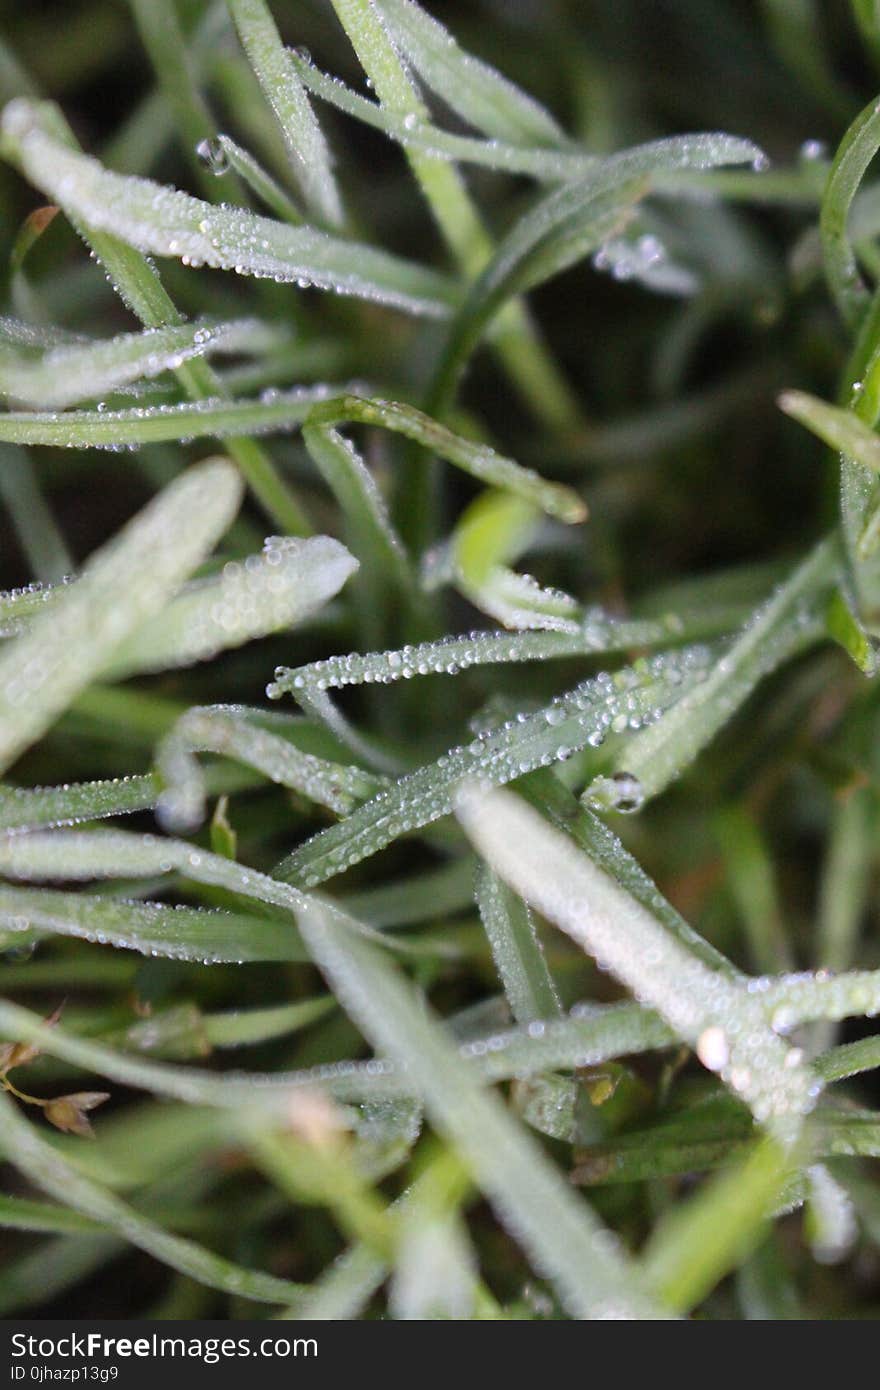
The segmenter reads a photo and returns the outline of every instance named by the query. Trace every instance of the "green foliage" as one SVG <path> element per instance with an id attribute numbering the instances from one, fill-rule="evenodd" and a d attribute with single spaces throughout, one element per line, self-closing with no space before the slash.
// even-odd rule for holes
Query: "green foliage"
<path id="1" fill-rule="evenodd" d="M 288 1318 L 872 1317 L 879 1306 L 866 1248 L 878 1241 L 876 1069 L 880 976 L 876 907 L 880 629 L 880 209 L 878 108 L 867 75 L 880 56 L 878 6 L 854 0 L 846 22 L 824 24 L 815 4 L 635 3 L 421 6 L 413 0 L 327 0 L 286 8 L 260 0 L 131 0 L 105 45 L 91 43 L 104 8 L 87 0 L 55 35 L 17 6 L 0 47 L 3 310 L 0 328 L 0 498 L 8 525 L 0 600 L 0 1227 L 0 1312 L 54 1315 L 70 1297 L 96 1315 L 242 1317 L 256 1304 Z M 119 58 L 134 74 L 114 129 L 96 96 Z M 125 1253 L 124 1297 L 111 1264 Z"/>

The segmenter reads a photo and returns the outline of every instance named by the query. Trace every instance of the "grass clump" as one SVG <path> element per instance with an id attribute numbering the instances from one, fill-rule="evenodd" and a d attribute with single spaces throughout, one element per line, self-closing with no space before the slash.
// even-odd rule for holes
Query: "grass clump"
<path id="1" fill-rule="evenodd" d="M 874 1316 L 880 1305 L 877 1186 L 880 969 L 876 906 L 880 628 L 880 388 L 878 22 L 873 6 L 741 4 L 713 0 L 579 5 L 422 7 L 411 0 L 315 0 L 291 10 L 259 0 L 130 0 L 91 43 L 105 7 L 83 0 L 54 28 L 39 9 L 5 6 L 0 66 L 5 301 L 0 326 L 0 491 L 7 525 L 0 599 L 0 1223 L 10 1231 L 0 1269 L 0 1312 L 162 1318 L 785 1318 Z"/>

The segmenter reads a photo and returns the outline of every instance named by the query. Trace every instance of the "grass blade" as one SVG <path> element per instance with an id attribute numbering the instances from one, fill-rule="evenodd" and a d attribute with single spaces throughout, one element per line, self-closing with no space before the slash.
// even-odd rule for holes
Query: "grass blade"
<path id="1" fill-rule="evenodd" d="M 848 223 L 851 207 L 866 172 L 880 146 L 880 112 L 875 101 L 871 101 L 853 122 L 837 150 L 826 187 L 821 210 L 820 225 L 826 274 L 830 291 L 845 321 L 852 327 L 857 326 L 869 302 L 868 290 L 861 277 L 848 233 Z"/>
<path id="2" fill-rule="evenodd" d="M 163 670 L 212 659 L 218 653 L 306 622 L 340 591 L 357 567 L 357 561 L 339 542 L 328 536 L 266 538 L 262 553 L 227 563 L 219 576 L 193 583 L 176 597 L 159 617 L 145 624 L 115 652 L 112 661 L 102 668 L 102 676 L 111 677 L 137 672 Z"/>
<path id="3" fill-rule="evenodd" d="M 22 98 L 6 107 L 2 120 L 2 153 L 19 163 L 27 177 L 49 196 L 59 198 L 66 212 L 98 230 L 115 236 L 141 252 L 184 259 L 188 264 L 208 266 L 287 283 L 312 286 L 385 303 L 409 312 L 444 316 L 455 294 L 445 277 L 379 250 L 346 242 L 314 229 L 287 225 L 240 209 L 208 204 L 186 193 L 137 177 L 111 173 L 92 158 L 76 153 L 48 133 L 38 107 Z"/>
<path id="4" fill-rule="evenodd" d="M 0 415 L 0 439 L 27 444 L 71 448 L 105 448 L 116 451 L 149 443 L 184 442 L 203 437 L 229 437 L 290 429 L 301 424 L 316 404 L 326 399 L 329 390 L 325 385 L 281 392 L 268 401 L 256 399 L 226 400 L 216 397 L 190 403 L 138 407 L 111 411 L 73 410 L 62 412 L 6 412 Z"/>
<path id="5" fill-rule="evenodd" d="M 240 501 L 241 487 L 233 467 L 217 459 L 189 470 L 152 502 L 115 539 L 92 558 L 78 583 L 64 590 L 50 610 L 36 619 L 28 632 L 17 638 L 0 654 L 0 767 L 8 767 L 53 721 L 98 672 L 129 634 L 160 610 L 183 580 L 198 566 L 228 526 Z"/>
<path id="6" fill-rule="evenodd" d="M 452 749 L 437 762 L 423 766 L 354 811 L 347 819 L 313 837 L 288 856 L 274 871 L 278 877 L 310 888 L 382 849 L 402 834 L 407 834 L 452 812 L 458 785 L 465 780 L 489 781 L 499 786 L 535 769 L 564 759 L 580 748 L 600 746 L 616 721 L 655 719 L 683 678 L 701 679 L 707 655 L 696 648 L 682 655 L 670 654 L 611 676 L 604 674 L 585 682 L 536 713 L 475 738 L 471 743 Z"/>
<path id="7" fill-rule="evenodd" d="M 792 1169 L 790 1157 L 771 1140 L 765 1139 L 741 1162 L 714 1180 L 684 1207 L 678 1208 L 655 1231 L 643 1259 L 644 1274 L 666 1304 L 682 1314 L 698 1304 L 730 1269 L 739 1264 L 760 1239 L 766 1220 Z M 706 1241 L 706 1231 L 712 1231 L 712 1241 Z"/>
<path id="8" fill-rule="evenodd" d="M 0 786 L 0 830 L 28 829 L 88 821 L 150 808 L 155 805 L 160 789 L 151 774 L 99 780 L 90 783 L 68 784 L 61 787 L 20 787 Z"/>
<path id="9" fill-rule="evenodd" d="M 581 521 L 586 514 L 585 503 L 570 488 L 553 482 L 501 455 L 487 445 L 474 442 L 454 433 L 421 411 L 397 402 L 348 395 L 315 404 L 308 424 L 332 427 L 350 423 L 381 427 L 410 439 L 483 482 L 504 489 L 528 501 L 547 514 L 568 522 Z"/>
<path id="10" fill-rule="evenodd" d="M 556 146 L 565 144 L 565 136 L 554 118 L 536 101 L 488 64 L 463 51 L 446 28 L 412 0 L 379 0 L 378 8 L 394 41 L 418 74 L 460 117 L 492 139 L 530 146 Z"/>
<path id="11" fill-rule="evenodd" d="M 332 226 L 339 226 L 343 219 L 341 199 L 333 174 L 327 144 L 311 108 L 306 92 L 282 43 L 265 0 L 226 0 L 248 58 L 279 123 L 295 175 L 308 205 L 320 221 Z"/>
<path id="12" fill-rule="evenodd" d="M 833 406 L 804 392 L 788 391 L 779 397 L 780 409 L 804 425 L 832 448 L 847 455 L 864 468 L 876 474 L 880 471 L 880 437 L 850 410 Z"/>
<path id="13" fill-rule="evenodd" d="M 585 257 L 624 228 L 638 202 L 650 192 L 653 178 L 662 171 L 711 167 L 754 160 L 761 154 L 751 143 L 723 135 L 706 134 L 658 141 L 606 159 L 582 179 L 548 194 L 516 223 L 476 281 L 453 322 L 444 355 L 432 389 L 431 409 L 439 414 L 448 408 L 464 366 L 502 306 L 512 297 L 533 288 Z"/>
<path id="14" fill-rule="evenodd" d="M 240 178 L 276 217 L 293 225 L 301 225 L 305 220 L 299 208 L 271 175 L 259 163 L 253 155 L 230 137 L 221 133 L 200 147 L 201 157 L 206 160 L 212 169 L 217 170 L 227 166 L 232 168 Z"/>
<path id="15" fill-rule="evenodd" d="M 354 767 L 333 763 L 301 750 L 283 736 L 288 719 L 241 706 L 196 707 L 187 712 L 158 746 L 155 765 L 163 787 L 157 806 L 158 819 L 168 828 L 177 831 L 193 830 L 204 820 L 205 786 L 194 753 L 211 752 L 239 760 L 267 775 L 274 783 L 290 787 L 340 815 L 351 811 L 357 803 L 376 792 L 377 779 Z"/>
<path id="16" fill-rule="evenodd" d="M 313 63 L 292 53 L 291 60 L 305 87 L 313 94 L 354 118 L 377 130 L 409 149 L 432 159 L 475 164 L 509 174 L 523 174 L 545 182 L 558 182 L 581 177 L 596 164 L 596 159 L 577 149 L 555 149 L 544 146 L 525 146 L 498 139 L 482 140 L 450 133 L 423 119 L 413 120 L 413 114 L 402 114 L 362 96 L 337 79 L 321 72 Z"/>
<path id="17" fill-rule="evenodd" d="M 477 902 L 499 975 L 514 1018 L 518 1023 L 527 1024 L 536 1020 L 552 1018 L 560 1014 L 561 1006 L 558 994 L 546 962 L 532 915 L 527 905 L 519 898 L 486 866 L 480 866 L 477 883 Z"/>
<path id="18" fill-rule="evenodd" d="M 201 1283 L 261 1302 L 285 1303 L 299 1296 L 301 1289 L 287 1281 L 253 1270 L 242 1268 L 187 1239 L 171 1234 L 145 1217 L 93 1180 L 83 1176 L 25 1121 L 5 1095 L 0 1095 L 0 1113 L 3 1117 L 2 1148 L 8 1160 L 18 1167 L 24 1176 L 58 1201 L 123 1237 L 155 1258 Z"/>
<path id="19" fill-rule="evenodd" d="M 316 904 L 304 908 L 298 923 L 318 963 L 372 1043 L 404 1065 L 421 1090 L 434 1123 L 452 1142 L 540 1271 L 552 1278 L 563 1301 L 574 1316 L 643 1318 L 661 1315 L 629 1273 L 624 1259 L 532 1140 L 519 1127 L 499 1101 L 481 1090 L 407 987 L 372 949 Z"/>
<path id="20" fill-rule="evenodd" d="M 112 898 L 1 885 L 0 890 L 0 923 L 12 933 L 52 933 L 138 952 L 147 956 L 204 963 L 303 960 L 302 945 L 291 924 L 238 914 L 144 902 L 124 902 Z"/>
<path id="21" fill-rule="evenodd" d="M 628 802 L 637 801 L 636 809 L 648 798 L 660 793 L 688 766 L 761 681 L 780 664 L 824 635 L 821 600 L 826 600 L 837 569 L 837 548 L 833 539 L 821 543 L 757 612 L 703 683 L 684 694 L 660 720 L 628 742 L 614 778 L 599 778 L 584 793 L 591 806 L 621 809 L 622 791 Z"/>
<path id="22" fill-rule="evenodd" d="M 147 328 L 178 326 L 184 321 L 165 290 L 153 263 L 123 241 L 78 217 L 66 206 L 67 214 L 76 230 L 105 269 L 111 282 L 123 301 Z M 286 531 L 296 534 L 309 534 L 310 527 L 293 494 L 278 475 L 271 460 L 254 441 L 232 438 L 229 444 L 229 452 L 266 512 Z M 205 362 L 195 359 L 178 367 L 175 372 L 189 400 L 202 400 L 223 393 L 216 376 Z M 77 151 L 76 140 L 60 113 L 55 108 L 37 107 L 43 114 L 45 132 L 69 150 Z"/>
<path id="23" fill-rule="evenodd" d="M 199 322 L 121 335 L 109 341 L 86 345 L 63 345 L 52 348 L 37 360 L 12 353 L 0 345 L 0 392 L 22 403 L 41 409 L 60 409 L 83 400 L 95 400 L 141 379 L 154 377 L 192 357 L 220 351 L 236 353 L 272 343 L 272 332 L 254 320 L 224 323 Z"/>
<path id="24" fill-rule="evenodd" d="M 747 1100 L 757 1118 L 789 1145 L 798 1134 L 802 1121 L 814 1105 L 821 1084 L 770 1029 L 762 1011 L 744 988 L 711 970 L 680 945 L 642 905 L 626 893 L 573 844 L 512 795 L 495 791 L 480 799 L 473 795 L 462 801 L 460 813 L 478 850 L 512 887 L 571 936 L 633 991 L 640 1001 L 656 1009 L 684 1041 L 692 1045 L 706 1068 L 717 1072 L 733 1091 Z"/>
<path id="25" fill-rule="evenodd" d="M 7 446 L 3 449 L 0 464 L 0 494 L 13 522 L 17 537 L 34 574 L 39 581 L 54 582 L 73 572 L 74 566 L 67 545 L 43 496 L 32 459 L 24 452 Z M 3 600 L 0 596 L 0 615 L 3 609 Z"/>
<path id="26" fill-rule="evenodd" d="M 538 419 L 557 430 L 576 428 L 581 418 L 577 403 L 534 329 L 521 304 L 512 305 L 499 325 L 498 349 L 508 374 Z M 492 254 L 492 242 L 456 168 L 409 148 L 406 155 L 434 218 L 460 269 L 470 278 L 480 273 Z M 378 9 L 366 0 L 333 0 L 334 8 L 382 104 L 412 123 L 425 119 L 427 112 Z M 413 515 L 412 541 L 421 547 L 430 531 L 425 492 L 431 476 L 422 474 L 405 494 L 408 514 Z"/>
<path id="27" fill-rule="evenodd" d="M 333 428 L 310 424 L 307 420 L 303 428 L 303 441 L 315 465 L 334 494 L 345 518 L 352 546 L 374 586 L 388 580 L 405 593 L 413 588 L 413 579 L 402 543 L 391 522 L 385 501 L 370 471 L 354 446 Z"/>

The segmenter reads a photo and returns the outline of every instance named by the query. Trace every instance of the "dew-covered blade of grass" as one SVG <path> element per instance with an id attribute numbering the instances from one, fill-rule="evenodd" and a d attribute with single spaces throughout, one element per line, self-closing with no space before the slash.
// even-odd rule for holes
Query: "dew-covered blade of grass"
<path id="1" fill-rule="evenodd" d="M 108 897 L 5 885 L 0 885 L 0 924 L 10 933 L 26 933 L 28 937 L 55 934 L 138 952 L 147 956 L 207 963 L 254 961 L 287 961 L 304 959 L 303 947 L 291 923 L 254 916 L 148 902 L 127 902 Z"/>
<path id="2" fill-rule="evenodd" d="M 376 791 L 377 779 L 358 768 L 332 762 L 303 751 L 283 736 L 290 720 L 244 706 L 193 707 L 178 722 L 157 748 L 156 768 L 163 787 L 157 808 L 160 821 L 172 830 L 194 829 L 203 819 L 206 787 L 194 755 L 198 752 L 210 752 L 239 760 L 263 773 L 275 783 L 288 786 L 338 814 L 345 814 Z"/>
<path id="3" fill-rule="evenodd" d="M 534 288 L 577 262 L 625 227 L 638 203 L 651 191 L 653 177 L 660 172 L 754 161 L 761 154 L 752 143 L 724 135 L 707 134 L 668 139 L 635 148 L 602 161 L 584 177 L 546 195 L 516 222 L 472 287 L 451 326 L 447 346 L 432 390 L 431 407 L 441 412 L 449 406 L 464 365 L 504 303 L 513 296 Z"/>
<path id="4" fill-rule="evenodd" d="M 580 150 L 539 146 L 525 146 L 494 138 L 483 140 L 447 132 L 425 119 L 414 119 L 412 113 L 397 112 L 362 96 L 337 79 L 322 73 L 311 60 L 305 60 L 292 53 L 291 59 L 304 85 L 310 92 L 358 120 L 382 132 L 399 143 L 432 159 L 476 164 L 510 174 L 523 174 L 545 182 L 555 183 L 581 176 L 596 163 L 595 158 Z"/>
<path id="5" fill-rule="evenodd" d="M 625 809 L 636 809 L 649 797 L 659 794 L 689 765 L 746 700 L 761 680 L 791 656 L 817 642 L 825 635 L 824 609 L 839 567 L 837 542 L 834 538 L 821 542 L 756 613 L 700 685 L 685 693 L 658 721 L 629 741 L 617 764 L 617 777 L 599 777 L 584 795 L 592 806 L 614 809 L 626 801 Z"/>
<path id="6" fill-rule="evenodd" d="M 480 867 L 477 882 L 477 902 L 498 972 L 514 1017 L 520 1023 L 527 1024 L 536 1020 L 555 1018 L 561 1011 L 560 1000 L 544 956 L 532 914 L 528 906 L 485 866 Z"/>
<path id="7" fill-rule="evenodd" d="M 717 1072 L 733 1091 L 747 1100 L 756 1117 L 788 1142 L 796 1137 L 821 1088 L 819 1081 L 768 1025 L 762 1008 L 744 987 L 709 968 L 682 946 L 642 904 L 628 894 L 571 841 L 510 793 L 495 791 L 483 795 L 472 791 L 460 800 L 460 814 L 478 850 L 509 884 L 626 984 L 641 1002 L 656 1009 L 682 1039 L 694 1047 L 707 1069 Z"/>
<path id="8" fill-rule="evenodd" d="M 328 536 L 267 538 L 262 553 L 227 563 L 219 575 L 187 586 L 157 617 L 144 625 L 115 651 L 113 658 L 101 671 L 104 678 L 184 666 L 213 658 L 219 652 L 269 634 L 293 628 L 315 615 L 343 586 L 357 568 L 357 561 L 342 544 Z"/>
<path id="9" fill-rule="evenodd" d="M 114 540 L 93 556 L 77 584 L 66 588 L 49 610 L 37 617 L 28 631 L 12 641 L 0 655 L 0 766 L 6 767 L 43 732 L 108 661 L 124 640 L 164 605 L 180 585 L 205 558 L 233 518 L 241 497 L 241 484 L 235 469 L 225 461 L 215 460 L 191 468 L 152 501 Z"/>
<path id="10" fill-rule="evenodd" d="M 404 1066 L 419 1086 L 436 1125 L 452 1142 L 540 1272 L 552 1279 L 563 1302 L 574 1316 L 647 1318 L 661 1316 L 589 1210 L 575 1199 L 570 1188 L 498 1100 L 481 1090 L 402 979 L 344 925 L 334 921 L 320 905 L 309 905 L 299 916 L 299 925 L 315 958 L 346 1007 L 373 1044 Z"/>
<path id="11" fill-rule="evenodd" d="M 476 737 L 468 744 L 452 749 L 439 760 L 416 770 L 360 807 L 339 824 L 319 833 L 287 857 L 274 872 L 281 878 L 310 888 L 382 849 L 400 835 L 410 833 L 452 812 L 458 783 L 467 779 L 503 784 L 537 768 L 565 759 L 578 749 L 601 746 L 617 719 L 623 729 L 633 720 L 639 723 L 653 719 L 676 697 L 683 681 L 701 681 L 710 656 L 704 648 L 689 648 L 680 653 L 669 653 L 612 675 L 604 674 L 586 681 L 536 713 Z"/>
<path id="12" fill-rule="evenodd" d="M 274 341 L 270 330 L 255 320 L 223 323 L 197 322 L 121 335 L 105 342 L 57 346 L 36 357 L 15 352 L 0 343 L 0 393 L 29 406 L 45 409 L 60 409 L 83 400 L 95 400 L 141 379 L 153 377 L 180 365 L 189 358 L 221 351 L 235 353 L 268 346 Z"/>
<path id="13" fill-rule="evenodd" d="M 465 52 L 446 28 L 412 0 L 380 0 L 378 7 L 392 37 L 417 73 L 464 120 L 494 140 L 507 141 L 525 146 L 564 146 L 567 139 L 553 116 L 538 102 L 488 64 Z"/>
<path id="14" fill-rule="evenodd" d="M 343 218 L 340 193 L 332 171 L 332 163 L 327 143 L 311 108 L 307 94 L 281 41 L 268 7 L 263 0 L 228 0 L 228 7 L 236 25 L 245 50 L 263 90 L 276 116 L 284 138 L 293 171 L 307 203 L 319 221 L 335 226 L 341 225 Z"/>
<path id="15" fill-rule="evenodd" d="M 2 122 L 2 149 L 47 196 L 58 198 L 65 211 L 98 230 L 109 233 L 142 252 L 288 283 L 313 286 L 388 304 L 409 312 L 445 316 L 455 297 L 454 287 L 441 275 L 377 249 L 347 242 L 311 227 L 295 227 L 237 208 L 211 205 L 183 192 L 134 176 L 116 174 L 103 168 L 97 160 L 73 151 L 46 130 L 39 107 L 22 98 L 6 107 Z"/>

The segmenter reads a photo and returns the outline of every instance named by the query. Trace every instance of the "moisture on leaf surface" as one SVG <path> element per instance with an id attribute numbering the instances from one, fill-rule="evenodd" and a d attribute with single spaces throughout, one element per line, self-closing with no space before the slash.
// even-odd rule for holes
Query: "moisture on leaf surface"
<path id="1" fill-rule="evenodd" d="M 508 5 L 407 0 L 83 0 L 75 7 L 8 6 L 0 49 L 0 908 L 0 1313 L 8 1317 L 419 1319 L 835 1319 L 879 1316 L 880 976 L 876 895 L 880 822 L 880 8 L 866 0 Z"/>

